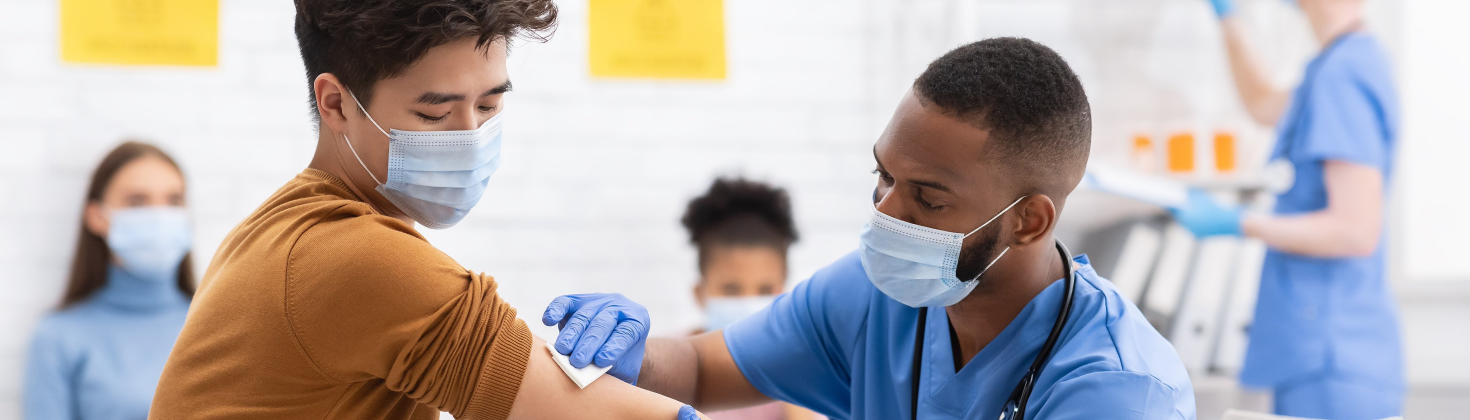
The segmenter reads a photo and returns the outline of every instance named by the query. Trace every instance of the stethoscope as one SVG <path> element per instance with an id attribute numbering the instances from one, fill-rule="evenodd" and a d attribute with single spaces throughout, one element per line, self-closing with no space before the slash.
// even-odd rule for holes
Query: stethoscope
<path id="1" fill-rule="evenodd" d="M 1065 272 L 1066 290 L 1062 297 L 1061 304 L 1056 320 L 1049 335 L 1040 350 L 1036 358 L 1004 404 L 999 417 L 1000 420 L 1023 420 L 1027 401 L 1042 370 L 1054 349 L 1057 341 L 1069 318 L 1075 287 L 1073 260 L 1072 254 L 1060 240 L 1056 240 L 1055 245 L 1061 256 Z M 911 411 L 911 420 L 917 419 L 920 376 L 924 343 L 923 341 L 928 308 L 922 308 L 918 320 L 918 327 L 915 337 L 915 350 L 913 360 Z"/>

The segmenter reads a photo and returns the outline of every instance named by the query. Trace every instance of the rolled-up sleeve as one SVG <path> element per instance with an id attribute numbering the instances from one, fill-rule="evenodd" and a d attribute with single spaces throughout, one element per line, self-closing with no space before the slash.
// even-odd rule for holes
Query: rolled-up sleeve
<path id="1" fill-rule="evenodd" d="M 505 419 L 516 396 L 527 364 L 533 338 L 526 324 L 516 318 L 516 311 L 498 296 L 494 278 L 469 271 L 413 233 L 386 229 L 363 229 L 355 223 L 373 223 L 367 220 L 314 227 L 299 239 L 313 246 L 293 248 L 287 272 L 286 305 L 288 324 L 305 354 L 323 375 L 345 383 L 381 378 L 388 388 L 463 419 Z M 340 230 L 356 230 L 355 236 Z"/>

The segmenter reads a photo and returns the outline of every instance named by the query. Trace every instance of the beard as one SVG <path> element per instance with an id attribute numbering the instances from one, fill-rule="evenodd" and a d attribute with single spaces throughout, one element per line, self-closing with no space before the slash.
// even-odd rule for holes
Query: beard
<path id="1" fill-rule="evenodd" d="M 972 244 L 962 247 L 957 263 L 956 272 L 956 277 L 963 281 L 976 280 L 982 282 L 976 286 L 976 290 L 982 288 L 987 284 L 977 277 L 995 257 L 996 249 L 999 239 L 1001 224 L 996 224 L 995 228 L 986 228 L 976 233 L 982 236 Z"/>

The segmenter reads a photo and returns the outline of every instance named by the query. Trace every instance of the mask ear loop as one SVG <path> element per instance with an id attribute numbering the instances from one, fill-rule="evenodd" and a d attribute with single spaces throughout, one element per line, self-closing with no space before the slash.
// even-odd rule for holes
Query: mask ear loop
<path id="1" fill-rule="evenodd" d="M 356 152 L 349 138 L 343 133 L 343 137 L 354 157 L 360 164 L 363 168 L 378 185 L 382 185 L 383 183 L 377 179 L 375 175 L 367 167 L 360 157 Z"/>
<path id="2" fill-rule="evenodd" d="M 982 229 L 989 224 L 1000 217 L 1007 212 L 1022 200 L 1030 196 L 1028 195 L 1019 198 L 1012 203 L 983 224 L 965 235 L 961 238 L 966 238 L 972 235 Z"/>
<path id="3" fill-rule="evenodd" d="M 344 133 L 342 135 L 354 157 L 360 164 L 363 168 L 378 185 L 383 185 L 365 164 L 365 163 L 356 152 L 355 149 L 350 140 Z M 347 89 L 347 91 L 352 98 L 359 109 L 365 114 L 371 123 L 387 136 L 391 137 L 388 133 L 383 130 L 367 112 L 351 91 Z"/>
<path id="4" fill-rule="evenodd" d="M 391 138 L 391 135 L 378 124 L 365 109 L 361 103 L 350 90 L 347 90 L 349 94 L 352 98 L 357 106 L 364 114 L 374 126 L 380 130 L 384 135 Z"/>
<path id="5" fill-rule="evenodd" d="M 964 236 L 965 238 L 977 232 L 1007 212 L 1022 200 L 1030 196 L 1028 195 L 1019 198 L 982 225 Z M 1010 247 L 1008 245 L 1006 248 L 981 270 L 982 271 L 969 281 L 976 281 L 996 263 L 1009 251 Z"/>

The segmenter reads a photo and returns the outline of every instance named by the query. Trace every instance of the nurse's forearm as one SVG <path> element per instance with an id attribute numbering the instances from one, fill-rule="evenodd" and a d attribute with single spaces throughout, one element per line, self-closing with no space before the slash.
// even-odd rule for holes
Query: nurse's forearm
<path id="1" fill-rule="evenodd" d="M 1236 88 L 1249 115 L 1260 125 L 1274 126 L 1286 109 L 1289 99 L 1287 92 L 1276 87 L 1271 81 L 1269 75 L 1252 47 L 1246 39 L 1242 23 L 1238 17 L 1230 16 L 1221 21 L 1232 73 Z"/>
<path id="2" fill-rule="evenodd" d="M 1246 216 L 1242 224 L 1242 230 L 1246 236 L 1259 238 L 1271 248 L 1293 254 L 1324 258 L 1336 258 L 1367 255 L 1363 249 L 1355 245 L 1352 232 L 1340 228 L 1340 224 L 1324 212 L 1317 212 L 1288 216 L 1278 216 L 1255 214 Z"/>
<path id="3" fill-rule="evenodd" d="M 650 338 L 647 342 L 644 358 L 637 384 L 641 388 L 661 394 L 687 404 L 695 405 L 698 370 L 697 354 L 690 340 L 686 338 Z"/>
<path id="4" fill-rule="evenodd" d="M 1323 176 L 1328 198 L 1328 206 L 1320 211 L 1287 216 L 1251 215 L 1242 220 L 1242 231 L 1247 236 L 1259 238 L 1272 248 L 1294 254 L 1327 258 L 1358 257 L 1370 255 L 1377 249 L 1382 226 L 1383 184 L 1381 173 L 1373 167 L 1348 162 L 1328 160 L 1323 164 Z"/>
<path id="5" fill-rule="evenodd" d="M 687 338 L 650 339 L 647 344 L 644 361 L 638 382 L 639 386 L 689 404 L 701 410 L 718 410 L 744 407 L 772 401 L 751 384 L 739 369 L 729 351 L 722 331 L 714 331 Z"/>

